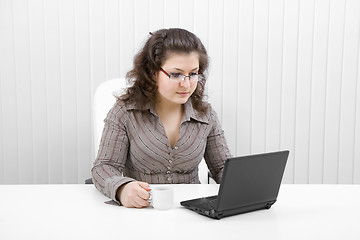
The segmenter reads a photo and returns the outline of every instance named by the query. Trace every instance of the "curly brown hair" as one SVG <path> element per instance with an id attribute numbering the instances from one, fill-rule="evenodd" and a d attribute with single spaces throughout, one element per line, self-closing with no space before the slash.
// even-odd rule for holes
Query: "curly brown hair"
<path id="1" fill-rule="evenodd" d="M 166 60 L 169 53 L 187 53 L 196 52 L 199 56 L 199 71 L 204 74 L 208 67 L 209 60 L 206 49 L 199 38 L 194 34 L 186 30 L 177 28 L 173 28 L 169 29 L 161 29 L 153 33 L 150 33 L 150 36 L 142 48 L 134 58 L 133 69 L 126 74 L 126 78 L 130 86 L 123 95 L 118 98 L 126 103 L 133 103 L 138 106 L 143 106 L 150 101 L 150 102 L 155 103 L 155 98 L 157 91 L 157 86 L 153 78 L 160 69 Z M 190 98 L 195 109 L 201 113 L 205 113 L 208 105 L 204 101 L 204 94 L 206 79 L 205 74 L 202 79 L 198 83 L 196 89 Z"/>

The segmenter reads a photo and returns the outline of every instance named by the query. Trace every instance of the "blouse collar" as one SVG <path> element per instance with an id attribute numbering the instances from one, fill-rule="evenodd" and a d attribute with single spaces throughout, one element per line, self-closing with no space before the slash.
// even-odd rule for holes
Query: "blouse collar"
<path id="1" fill-rule="evenodd" d="M 209 121 L 209 114 L 208 110 L 205 114 L 201 113 L 193 108 L 193 105 L 190 99 L 184 104 L 184 113 L 183 117 L 182 122 L 186 121 L 190 121 L 190 119 L 193 119 L 199 122 L 207 123 L 208 125 Z M 136 104 L 132 103 L 128 104 L 127 106 L 127 110 L 143 110 L 141 111 L 147 110 L 151 113 L 156 116 L 158 116 L 157 111 L 156 113 L 155 106 L 150 102 L 148 102 L 148 103 L 142 106 L 136 106 Z"/>

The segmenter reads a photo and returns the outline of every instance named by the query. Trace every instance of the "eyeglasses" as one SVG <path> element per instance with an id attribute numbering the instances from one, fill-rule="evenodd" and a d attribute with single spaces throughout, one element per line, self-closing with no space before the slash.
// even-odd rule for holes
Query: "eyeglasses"
<path id="1" fill-rule="evenodd" d="M 179 73 L 170 73 L 172 74 L 167 73 L 164 69 L 160 68 L 160 69 L 164 74 L 168 76 L 170 80 L 180 82 L 185 81 L 186 78 L 189 78 L 189 81 L 192 82 L 198 81 L 203 79 L 203 76 L 201 72 L 200 71 L 197 73 L 190 73 L 189 76 L 184 75 Z"/>

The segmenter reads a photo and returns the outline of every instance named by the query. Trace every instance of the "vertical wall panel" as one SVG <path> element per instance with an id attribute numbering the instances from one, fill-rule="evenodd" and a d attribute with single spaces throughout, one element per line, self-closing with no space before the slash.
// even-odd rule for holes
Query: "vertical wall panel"
<path id="1" fill-rule="evenodd" d="M 75 26 L 74 3 L 72 0 L 60 1 L 60 49 L 61 67 L 60 71 L 61 77 L 61 94 L 63 134 L 63 167 L 67 170 L 63 172 L 63 182 L 68 183 L 77 182 L 78 178 L 78 170 L 77 157 L 78 153 L 77 136 L 77 123 L 78 119 L 77 116 L 77 86 L 76 65 Z"/>
<path id="2" fill-rule="evenodd" d="M 48 155 L 47 110 L 47 94 L 46 90 L 47 86 L 45 70 L 45 52 L 44 17 L 44 8 L 42 0 L 31 1 L 29 5 L 28 13 L 29 37 L 30 59 L 30 74 L 32 105 L 32 117 L 33 139 L 32 139 L 34 154 L 34 167 L 33 165 L 34 173 L 34 183 L 48 183 Z"/>
<path id="3" fill-rule="evenodd" d="M 209 1 L 207 0 L 195 0 L 194 3 L 194 27 L 193 32 L 200 38 L 206 49 L 208 49 L 209 41 L 209 27 L 210 29 L 209 22 Z"/>
<path id="4" fill-rule="evenodd" d="M 237 93 L 238 71 L 237 67 L 238 37 L 238 15 L 236 14 L 238 9 L 238 0 L 234 0 L 232 1 L 224 1 L 224 37 L 223 60 L 222 64 L 224 69 L 227 69 L 227 71 L 223 71 L 222 78 L 223 91 L 222 108 L 222 125 L 226 135 L 230 151 L 236 155 L 237 127 L 237 115 L 234 109 L 236 109 L 237 97 Z"/>
<path id="5" fill-rule="evenodd" d="M 164 13 L 163 11 L 164 17 L 164 27 L 166 28 L 175 27 L 179 27 L 179 21 L 181 12 L 180 12 L 176 9 L 179 9 L 179 2 L 182 0 L 178 0 L 166 1 L 166 0 L 163 2 L 164 6 Z M 149 28 L 153 31 L 154 29 Z"/>
<path id="6" fill-rule="evenodd" d="M 289 157 L 284 175 L 284 182 L 293 182 L 294 178 L 294 158 L 295 132 L 296 92 L 296 80 L 297 66 L 298 50 L 299 6 L 299 1 L 293 1 L 291 4 L 289 1 L 285 1 L 284 12 L 283 61 L 282 90 L 282 101 L 281 136 L 281 149 L 286 149 L 290 151 Z"/>
<path id="7" fill-rule="evenodd" d="M 182 28 L 189 29 L 187 30 L 193 31 L 194 29 L 194 14 L 201 14 L 200 10 L 194 9 L 194 1 L 197 1 L 195 0 L 179 0 L 179 8 L 177 9 L 179 13 L 179 26 Z"/>
<path id="8" fill-rule="evenodd" d="M 5 99 L 4 98 L 4 91 L 5 83 L 4 85 L 5 80 L 3 80 L 7 77 L 3 68 L 5 67 L 5 59 L 0 57 L 0 184 L 5 183 L 5 159 L 4 140 L 5 136 L 3 115 L 5 111 L 5 106 L 3 107 Z M 4 11 L 8 11 L 12 9 L 8 2 L 0 1 L 0 30 L 1 28 L 0 35 L 0 52 L 4 54 L 9 54 L 9 51 L 5 51 L 5 45 L 10 46 L 14 40 L 8 37 L 5 37 L 5 34 L 9 35 L 9 32 L 11 29 L 12 24 L 8 24 L 11 19 L 11 15 L 9 13 L 5 14 Z"/>
<path id="9" fill-rule="evenodd" d="M 4 174 L 5 170 L 4 165 L 4 157 L 3 138 L 4 134 L 3 129 L 3 121 L 1 116 L 0 118 L 0 184 L 2 184 L 5 182 L 4 179 Z M 0 70 L 0 93 L 2 93 L 2 83 L 1 78 L 2 80 L 2 74 Z M 2 100 L 0 95 L 0 112 L 3 113 Z M 2 44 L 1 40 L 0 39 L 0 44 Z M 0 46 L 0 50 L 2 51 L 2 49 Z M 1 3 L 0 5 L 1 7 Z"/>
<path id="10" fill-rule="evenodd" d="M 254 3 L 251 1 L 239 1 L 239 29 L 238 33 L 239 37 L 238 44 L 238 66 L 237 103 L 236 114 L 237 112 L 237 155 L 245 155 L 251 153 L 252 123 L 252 95 L 253 63 L 253 43 L 254 9 Z"/>
<path id="11" fill-rule="evenodd" d="M 300 1 L 299 12 L 298 60 L 297 65 L 296 99 L 296 114 L 295 137 L 295 147 L 294 154 L 295 160 L 294 182 L 308 182 L 308 168 L 309 164 L 308 160 L 309 152 L 309 140 L 310 118 L 311 94 L 312 58 L 313 44 L 313 34 L 314 26 L 313 28 L 314 10 L 314 2 L 306 0 L 307 1 Z"/>
<path id="12" fill-rule="evenodd" d="M 105 1 L 105 25 L 106 57 L 105 68 L 106 66 L 106 74 L 105 79 L 111 79 L 116 78 L 121 75 L 119 71 L 120 59 L 120 48 L 119 44 L 120 40 L 120 27 L 119 22 L 120 24 L 119 4 L 120 4 L 118 0 L 112 0 L 108 1 Z M 137 7 L 140 9 L 142 8 Z M 143 24 L 138 24 L 141 25 Z"/>
<path id="13" fill-rule="evenodd" d="M 135 38 L 134 38 L 136 53 L 143 46 L 144 42 L 147 38 L 145 37 L 150 36 L 148 32 L 153 31 L 157 29 L 149 29 L 149 20 L 150 10 L 149 12 L 150 6 L 149 1 L 138 0 L 134 2 L 135 6 L 134 8 L 138 10 L 134 12 L 135 16 L 134 20 L 135 32 Z M 160 17 L 164 14 L 160 13 Z"/>
<path id="14" fill-rule="evenodd" d="M 60 16 L 59 1 L 44 1 L 44 17 L 45 39 L 45 58 L 46 70 L 45 68 L 46 76 L 47 97 L 46 102 L 47 102 L 48 138 L 48 159 L 49 183 L 63 183 L 63 173 L 67 170 L 63 168 L 63 161 L 64 157 L 63 152 L 63 140 L 64 138 L 62 128 L 63 130 L 62 117 L 62 94 L 61 87 L 62 83 L 61 78 L 61 64 L 60 41 Z"/>
<path id="15" fill-rule="evenodd" d="M 359 27 L 360 17 L 360 1 L 352 1 L 346 1 L 345 11 L 343 50 L 341 94 L 340 105 L 339 154 L 338 160 L 339 164 L 338 176 L 337 183 L 348 183 L 353 181 L 354 155 L 354 151 L 355 145 L 354 140 L 356 112 L 354 110 L 356 107 L 357 78 L 358 70 L 353 67 L 358 61 L 360 31 Z"/>
<path id="16" fill-rule="evenodd" d="M 253 52 L 252 97 L 252 124 L 251 153 L 260 153 L 265 151 L 266 130 L 267 86 L 268 60 L 268 48 L 269 26 L 269 0 L 261 0 L 259 1 L 254 1 L 254 27 Z"/>
<path id="17" fill-rule="evenodd" d="M 15 48 L 14 49 L 14 68 L 15 77 L 13 81 L 16 85 L 16 94 L 12 97 L 17 97 L 15 102 L 18 116 L 17 117 L 18 141 L 17 140 L 18 148 L 19 166 L 18 164 L 19 177 L 18 181 L 21 183 L 32 182 L 34 179 L 34 160 L 34 140 L 35 136 L 33 126 L 33 114 L 32 110 L 33 106 L 33 85 L 32 78 L 31 63 L 29 27 L 29 6 L 27 1 L 13 1 L 12 9 L 13 17 L 13 32 Z M 14 161 L 13 159 L 9 158 L 8 161 Z"/>
<path id="18" fill-rule="evenodd" d="M 90 18 L 90 24 L 91 60 L 91 69 L 93 92 L 100 83 L 102 83 L 107 76 L 106 69 L 106 37 L 105 33 L 111 31 L 108 29 L 106 29 L 105 22 L 106 17 L 105 6 L 105 1 L 99 0 L 93 0 L 89 2 Z M 132 7 L 127 9 L 128 12 L 132 12 L 130 11 Z M 132 49 L 132 46 L 128 48 Z"/>
<path id="19" fill-rule="evenodd" d="M 327 67 L 328 34 L 329 28 L 329 19 L 330 3 L 326 0 L 315 1 L 314 20 L 314 30 L 312 59 L 311 94 L 310 126 L 309 149 L 309 182 L 318 184 L 323 182 L 324 147 L 325 121 L 325 111 L 326 89 Z"/>
<path id="20" fill-rule="evenodd" d="M 164 27 L 164 0 L 150 0 L 149 3 L 149 9 L 148 7 L 149 15 L 149 19 L 148 17 L 149 23 L 149 29 L 150 27 L 151 31 L 155 31 Z M 146 36 L 144 32 L 143 37 Z"/>
<path id="21" fill-rule="evenodd" d="M 132 66 L 132 62 L 135 52 L 135 48 L 137 47 L 134 42 L 134 35 L 135 30 L 134 19 L 134 1 L 120 1 L 119 5 L 120 23 L 120 76 L 125 76 L 126 72 L 130 70 Z"/>
<path id="22" fill-rule="evenodd" d="M 284 11 L 284 0 L 276 0 L 274 1 L 270 1 L 269 8 L 268 52 L 267 83 L 266 103 L 267 107 L 266 118 L 266 151 L 275 151 L 280 149 L 281 116 L 281 90 L 282 74 L 283 39 L 284 25 L 283 17 Z"/>
<path id="23" fill-rule="evenodd" d="M 358 62 L 357 69 L 357 74 L 356 79 L 357 77 L 356 86 L 357 84 L 356 104 L 355 113 L 356 115 L 354 120 L 355 120 L 354 142 L 354 156 L 353 183 L 358 184 L 360 184 L 360 148 L 357 146 L 360 146 L 360 82 L 360 52 L 360 42 L 359 40 L 357 64 Z"/>
<path id="24" fill-rule="evenodd" d="M 19 141 L 18 143 L 19 134 L 17 100 L 17 90 L 18 86 L 16 80 L 17 72 L 15 54 L 17 46 L 15 40 L 15 23 L 18 20 L 14 20 L 16 10 L 16 6 L 14 6 L 12 1 L 1 1 L 0 16 L 1 21 L 0 25 L 1 56 L 1 65 L 0 69 L 1 77 L 1 88 L 0 97 L 2 108 L 1 116 L 2 120 L 2 141 L 3 143 L 2 148 L 3 152 L 0 155 L 3 159 L 2 160 L 3 170 L 1 179 L 3 179 L 3 183 L 9 183 L 11 184 L 18 183 L 20 178 L 21 178 L 19 170 L 20 165 L 19 162 Z"/>
<path id="25" fill-rule="evenodd" d="M 339 152 L 340 108 L 341 96 L 342 74 L 343 66 L 342 62 L 343 58 L 344 34 L 345 5 L 345 1 L 335 0 L 337 1 L 331 1 L 330 8 L 329 34 L 328 57 L 328 61 L 326 94 L 325 119 L 325 139 L 324 146 L 325 150 L 324 161 L 324 183 L 336 183 L 338 179 L 338 163 Z"/>
<path id="26" fill-rule="evenodd" d="M 211 58 L 208 80 L 208 92 L 209 100 L 213 108 L 215 109 L 220 120 L 222 123 L 222 95 L 223 91 L 222 89 L 223 57 L 223 44 L 224 38 L 223 33 L 224 15 L 223 2 L 219 1 L 209 0 L 209 40 L 208 47 L 209 45 L 208 53 Z"/>
<path id="27" fill-rule="evenodd" d="M 210 61 L 207 90 L 210 102 L 218 114 L 233 155 L 241 155 L 283 149 L 291 150 L 284 178 L 285 183 L 360 183 L 360 83 L 359 71 L 360 45 L 360 3 L 356 0 L 306 0 L 302 1 L 264 0 L 227 1 L 221 0 L 137 0 L 133 1 L 121 0 L 64 0 L 0 0 L 0 183 L 81 183 L 90 176 L 91 165 L 94 160 L 92 137 L 92 98 L 97 86 L 105 80 L 124 76 L 132 67 L 134 55 L 148 38 L 148 32 L 162 28 L 179 27 L 188 29 L 198 35 L 208 50 Z"/>
<path id="28" fill-rule="evenodd" d="M 82 182 L 89 177 L 89 168 L 91 168 L 93 161 L 93 152 L 91 147 L 89 150 L 89 146 L 93 146 L 92 141 L 91 129 L 92 125 L 91 121 L 91 108 L 88 107 L 92 100 L 92 95 L 90 67 L 90 36 L 89 13 L 89 2 L 86 0 L 74 1 L 75 27 L 75 47 L 76 69 L 76 90 L 77 112 L 77 145 L 78 149 L 77 154 L 77 166 L 78 170 L 77 175 L 77 181 Z M 118 76 L 119 70 L 118 65 L 114 66 L 119 58 L 117 57 L 119 52 L 114 50 L 109 52 L 117 56 L 109 55 L 108 53 L 107 65 L 108 67 L 106 71 L 109 76 Z M 110 46 L 117 50 L 118 42 Z M 115 30 L 111 29 L 111 32 L 115 32 L 115 38 L 117 33 Z M 109 6 L 112 2 L 108 1 Z M 109 16 L 113 16 L 113 14 L 109 14 Z M 115 11 L 118 8 L 114 7 Z"/>

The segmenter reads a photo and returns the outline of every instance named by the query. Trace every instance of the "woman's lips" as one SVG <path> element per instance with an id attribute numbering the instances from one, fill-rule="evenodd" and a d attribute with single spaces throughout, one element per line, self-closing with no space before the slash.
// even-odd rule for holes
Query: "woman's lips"
<path id="1" fill-rule="evenodd" d="M 178 95 L 183 96 L 183 97 L 188 95 L 188 92 L 177 92 Z"/>

